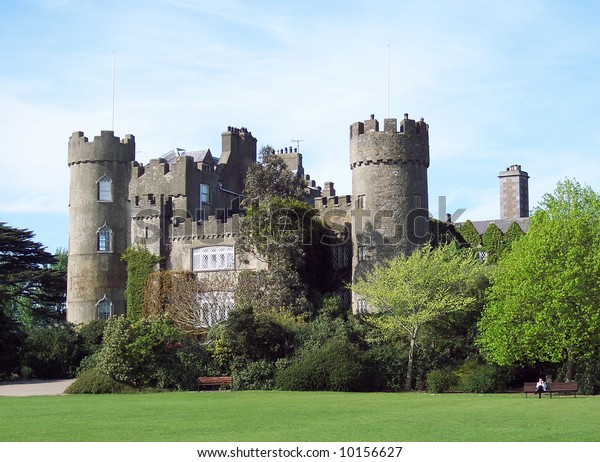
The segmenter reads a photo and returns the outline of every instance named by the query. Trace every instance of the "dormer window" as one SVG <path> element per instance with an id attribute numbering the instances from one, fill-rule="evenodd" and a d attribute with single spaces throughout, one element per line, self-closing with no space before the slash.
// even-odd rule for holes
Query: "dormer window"
<path id="1" fill-rule="evenodd" d="M 105 175 L 98 179 L 97 183 L 98 187 L 98 202 L 113 202 L 113 181 L 107 176 Z"/>

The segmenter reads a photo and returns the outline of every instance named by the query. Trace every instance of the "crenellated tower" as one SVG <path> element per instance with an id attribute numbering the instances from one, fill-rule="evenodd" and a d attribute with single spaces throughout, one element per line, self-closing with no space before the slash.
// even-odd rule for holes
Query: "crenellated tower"
<path id="1" fill-rule="evenodd" d="M 353 245 L 352 280 L 356 280 L 376 264 L 409 252 L 424 242 L 428 233 L 428 192 L 427 171 L 430 159 L 429 152 L 428 126 L 423 119 L 417 122 L 405 114 L 399 125 L 396 118 L 385 119 L 382 132 L 373 114 L 369 120 L 352 124 L 350 128 L 350 167 L 352 171 L 352 241 Z M 360 313 L 367 309 L 363 301 L 354 297 L 353 310 Z"/>
<path id="2" fill-rule="evenodd" d="M 129 183 L 131 175 L 131 165 L 135 158 L 135 140 L 131 134 L 120 140 L 112 131 L 103 131 L 90 142 L 83 132 L 74 132 L 70 138 L 68 149 L 68 164 L 70 172 L 69 238 L 67 296 L 67 321 L 79 324 L 113 315 L 124 314 L 126 309 L 125 288 L 127 277 L 125 264 L 120 260 L 121 254 L 126 250 L 129 240 Z"/>

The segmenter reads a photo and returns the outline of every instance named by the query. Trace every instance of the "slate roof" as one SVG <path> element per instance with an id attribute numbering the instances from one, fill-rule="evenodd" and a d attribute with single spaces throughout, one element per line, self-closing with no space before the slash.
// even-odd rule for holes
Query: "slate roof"
<path id="1" fill-rule="evenodd" d="M 194 158 L 194 162 L 205 162 L 214 163 L 214 158 L 211 153 L 209 149 L 189 151 L 179 148 L 175 148 L 164 155 L 160 157 L 168 163 L 171 164 L 179 157 L 184 156 L 189 156 Z"/>

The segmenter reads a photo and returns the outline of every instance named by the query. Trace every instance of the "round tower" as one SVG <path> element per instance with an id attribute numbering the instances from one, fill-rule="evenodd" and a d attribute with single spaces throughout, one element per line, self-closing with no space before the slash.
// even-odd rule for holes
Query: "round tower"
<path id="1" fill-rule="evenodd" d="M 127 135 L 122 140 L 114 136 L 113 131 L 102 131 L 100 136 L 95 136 L 93 142 L 89 142 L 82 131 L 73 133 L 69 140 L 68 161 L 70 172 L 69 233 L 67 296 L 67 321 L 78 324 L 126 313 L 125 291 L 127 275 L 125 264 L 119 259 L 129 242 L 129 185 L 132 162 L 135 158 L 135 141 L 133 135 Z"/>
<path id="2" fill-rule="evenodd" d="M 375 264 L 408 253 L 424 242 L 429 231 L 428 216 L 428 194 L 427 171 L 429 160 L 428 126 L 422 119 L 417 122 L 405 116 L 398 126 L 397 119 L 385 119 L 383 132 L 379 130 L 379 123 L 372 114 L 369 120 L 354 123 L 350 128 L 350 165 L 352 172 L 352 189 L 354 206 L 352 212 L 352 235 L 353 239 L 352 280 L 356 280 L 371 269 Z M 367 308 L 362 300 L 353 297 L 353 311 L 364 312 Z"/>

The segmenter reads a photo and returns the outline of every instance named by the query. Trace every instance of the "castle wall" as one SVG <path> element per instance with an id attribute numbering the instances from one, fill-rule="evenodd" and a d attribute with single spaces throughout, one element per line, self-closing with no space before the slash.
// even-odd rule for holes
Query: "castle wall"
<path id="1" fill-rule="evenodd" d="M 102 131 L 100 136 L 96 136 L 90 143 L 82 132 L 74 132 L 69 141 L 68 162 L 70 171 L 69 236 L 69 248 L 67 290 L 67 320 L 74 323 L 82 323 L 97 319 L 97 302 L 105 297 L 112 302 L 113 315 L 125 313 L 125 292 L 126 271 L 124 263 L 120 261 L 120 255 L 127 248 L 129 240 L 129 229 L 128 224 L 129 210 L 128 193 L 131 164 L 135 157 L 135 138 L 128 134 L 122 141 L 111 131 Z M 103 177 L 112 180 L 112 201 L 99 201 L 98 180 Z M 98 230 L 107 226 L 112 231 L 109 251 L 99 251 Z"/>

